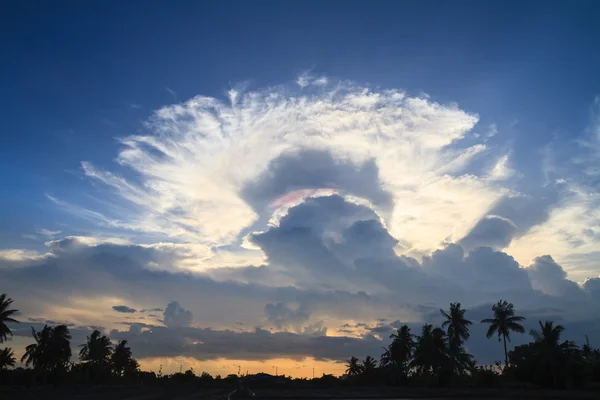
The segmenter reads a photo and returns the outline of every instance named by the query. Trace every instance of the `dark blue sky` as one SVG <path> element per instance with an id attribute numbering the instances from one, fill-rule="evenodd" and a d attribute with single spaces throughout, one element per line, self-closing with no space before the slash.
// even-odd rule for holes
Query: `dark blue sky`
<path id="1" fill-rule="evenodd" d="M 589 121 L 588 108 L 600 90 L 600 54 L 598 50 L 600 3 L 593 1 L 561 2 L 551 1 L 457 2 L 433 1 L 303 1 L 213 2 L 191 1 L 160 2 L 156 1 L 7 1 L 0 17 L 2 62 L 0 112 L 3 142 L 0 152 L 0 175 L 5 189 L 0 199 L 2 225 L 13 227 L 40 224 L 48 217 L 44 193 L 67 192 L 84 184 L 75 172 L 83 159 L 106 165 L 114 158 L 118 144 L 113 138 L 137 132 L 150 111 L 164 104 L 202 94 L 219 97 L 238 82 L 249 81 L 252 88 L 292 81 L 299 72 L 309 69 L 329 76 L 384 87 L 402 88 L 414 94 L 425 92 L 438 102 L 457 102 L 462 109 L 480 114 L 480 124 L 495 123 L 506 132 L 502 140 L 512 143 L 516 163 L 527 163 L 533 151 L 557 135 L 579 135 Z"/>

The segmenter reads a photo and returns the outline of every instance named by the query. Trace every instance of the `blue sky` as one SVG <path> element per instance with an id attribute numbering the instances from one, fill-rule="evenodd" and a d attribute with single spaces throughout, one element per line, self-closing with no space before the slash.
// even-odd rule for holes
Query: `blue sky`
<path id="1" fill-rule="evenodd" d="M 598 277 L 597 256 L 600 249 L 597 208 L 600 149 L 600 58 L 597 2 L 436 2 L 362 1 L 246 2 L 51 2 L 12 1 L 0 17 L 2 59 L 0 117 L 3 121 L 0 172 L 4 188 L 0 201 L 0 249 L 7 262 L 34 268 L 44 264 L 47 258 L 75 257 L 64 249 L 102 250 L 171 273 L 189 271 L 250 284 L 254 268 L 264 264 L 273 270 L 260 282 L 316 290 L 324 272 L 305 271 L 307 252 L 316 258 L 310 263 L 343 267 L 347 262 L 329 242 L 300 237 L 278 249 L 280 233 L 269 221 L 319 232 L 349 241 L 374 235 L 383 241 L 356 253 L 357 260 L 377 254 L 413 258 L 428 275 L 446 276 L 426 261 L 437 251 L 452 253 L 460 245 L 464 251 L 463 268 L 470 268 L 468 252 L 485 246 L 513 257 L 520 271 L 506 275 L 506 290 L 524 284 L 545 295 L 563 297 L 569 281 L 584 293 L 586 277 Z M 319 311 L 297 302 L 306 320 L 275 328 L 301 330 L 319 322 Z M 377 279 L 346 281 L 342 290 L 379 295 Z M 25 306 L 35 318 L 62 312 L 40 308 L 33 300 Z M 371 142 L 375 125 L 379 135 L 398 134 L 385 146 Z M 377 222 L 341 228 L 334 219 Z M 340 318 L 330 325 L 347 320 L 352 316 L 334 307 Z M 530 283 L 510 281 L 524 270 Z M 326 195 L 341 196 L 343 203 L 327 203 Z M 165 294 L 158 306 L 181 298 Z M 531 261 L 552 252 L 553 262 Z M 474 306 L 490 300 L 482 295 L 471 299 Z M 259 301 L 275 302 L 290 306 L 277 296 Z M 280 254 L 296 254 L 298 258 L 287 262 Z M 386 115 L 396 109 L 410 117 Z M 115 291 L 113 301 L 129 300 Z M 214 130 L 214 115 L 224 131 Z M 483 250 L 470 258 L 491 256 Z M 546 273 L 558 281 L 544 281 Z"/>

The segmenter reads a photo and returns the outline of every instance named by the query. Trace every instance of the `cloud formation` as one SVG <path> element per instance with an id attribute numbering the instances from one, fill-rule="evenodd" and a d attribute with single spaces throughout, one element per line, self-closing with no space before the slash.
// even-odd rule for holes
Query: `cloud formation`
<path id="1" fill-rule="evenodd" d="M 116 167 L 103 168 L 87 161 L 82 162 L 82 171 L 100 187 L 95 210 L 47 195 L 54 204 L 97 225 L 109 234 L 59 237 L 60 231 L 39 231 L 47 240 L 45 253 L 17 249 L 0 251 L 0 268 L 7 285 L 18 289 L 13 297 L 28 318 L 65 320 L 77 327 L 104 326 L 114 338 L 129 340 L 142 357 L 189 356 L 204 360 L 221 356 L 256 359 L 280 356 L 341 360 L 351 356 L 379 355 L 382 339 L 404 322 L 417 329 L 424 322 L 438 322 L 438 309 L 455 300 L 468 307 L 473 320 L 489 317 L 492 302 L 507 298 L 532 320 L 546 317 L 568 322 L 576 334 L 597 329 L 593 316 L 600 312 L 600 278 L 590 278 L 580 285 L 572 277 L 574 264 L 584 263 L 590 276 L 599 276 L 592 257 L 599 251 L 597 192 L 582 180 L 557 178 L 549 168 L 547 183 L 520 188 L 521 173 L 512 152 L 490 146 L 503 132 L 493 123 L 484 136 L 473 133 L 479 117 L 452 104 L 440 104 L 425 96 L 412 96 L 402 91 L 374 88 L 303 74 L 292 87 L 286 85 L 246 91 L 231 90 L 226 100 L 200 96 L 155 111 L 140 134 L 122 138 Z M 470 345 L 478 358 L 494 361 L 483 334 Z M 117 322 L 107 304 L 117 304 L 112 310 L 130 314 Z M 18 293 L 33 293 L 37 296 L 19 298 Z"/>
<path id="2" fill-rule="evenodd" d="M 117 306 L 113 306 L 112 309 L 120 313 L 136 313 L 136 309 L 134 309 L 124 305 L 121 305 Z"/>

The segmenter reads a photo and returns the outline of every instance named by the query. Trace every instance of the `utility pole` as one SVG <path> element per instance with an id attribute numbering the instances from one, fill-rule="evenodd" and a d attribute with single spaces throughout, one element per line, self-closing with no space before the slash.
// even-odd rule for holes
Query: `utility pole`
<path id="1" fill-rule="evenodd" d="M 313 370 L 312 379 L 316 378 L 315 377 L 315 368 L 313 365 Z"/>
<path id="2" fill-rule="evenodd" d="M 180 373 L 182 373 L 182 364 L 180 364 Z"/>

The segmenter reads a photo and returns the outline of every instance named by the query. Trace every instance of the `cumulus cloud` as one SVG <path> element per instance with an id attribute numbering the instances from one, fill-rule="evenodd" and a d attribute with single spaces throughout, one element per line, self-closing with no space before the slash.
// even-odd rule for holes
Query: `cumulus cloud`
<path id="1" fill-rule="evenodd" d="M 169 327 L 186 327 L 190 325 L 193 319 L 193 314 L 189 311 L 184 309 L 177 301 L 172 301 L 174 302 L 169 303 L 163 313 L 163 323 Z"/>
<path id="2" fill-rule="evenodd" d="M 576 300 L 581 300 L 584 298 L 582 290 L 578 284 L 567 279 L 567 274 L 561 266 L 555 262 L 553 258 L 547 254 L 534 259 L 532 264 L 527 269 L 533 287 L 547 294 L 555 296 L 562 296 Z"/>
<path id="3" fill-rule="evenodd" d="M 301 333 L 303 325 L 309 320 L 309 312 L 301 307 L 293 310 L 281 302 L 275 303 L 277 304 L 269 303 L 266 305 L 264 310 L 269 322 L 273 323 L 278 328 L 288 328 Z"/>
<path id="4" fill-rule="evenodd" d="M 113 306 L 112 309 L 120 313 L 136 313 L 136 309 L 134 309 L 124 305 L 119 305 L 117 306 Z"/>

